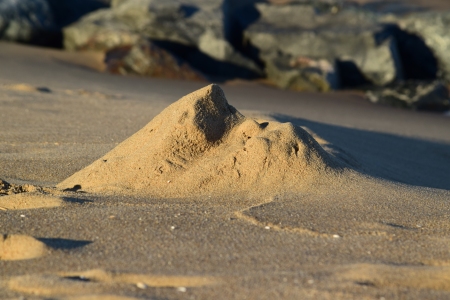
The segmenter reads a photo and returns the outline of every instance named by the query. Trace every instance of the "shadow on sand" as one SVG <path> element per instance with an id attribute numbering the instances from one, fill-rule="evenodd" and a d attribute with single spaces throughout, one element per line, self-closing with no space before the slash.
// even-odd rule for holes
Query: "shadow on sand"
<path id="1" fill-rule="evenodd" d="M 357 170 L 372 176 L 416 186 L 450 190 L 449 162 L 450 158 L 450 144 L 441 143 L 413 138 L 349 128 L 321 123 L 279 114 L 273 116 L 278 122 L 290 122 L 296 125 L 309 128 L 319 136 L 333 145 L 336 150 L 345 152 L 356 159 L 360 166 Z"/>

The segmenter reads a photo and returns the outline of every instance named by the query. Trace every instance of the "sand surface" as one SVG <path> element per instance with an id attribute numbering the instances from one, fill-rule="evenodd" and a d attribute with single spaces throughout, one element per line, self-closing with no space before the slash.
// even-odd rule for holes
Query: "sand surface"
<path id="1" fill-rule="evenodd" d="M 444 299 L 450 297 L 450 143 L 450 118 L 439 114 L 420 113 L 373 105 L 356 93 L 344 92 L 321 94 L 280 91 L 253 83 L 237 82 L 203 88 L 203 83 L 121 77 L 97 73 L 62 53 L 2 43 L 0 49 L 0 179 L 0 257 L 0 299 L 11 299 L 242 299 Z M 266 157 L 274 163 L 265 169 L 261 164 Z M 164 173 L 152 172 L 161 165 Z M 115 165 L 104 169 L 109 160 Z"/>

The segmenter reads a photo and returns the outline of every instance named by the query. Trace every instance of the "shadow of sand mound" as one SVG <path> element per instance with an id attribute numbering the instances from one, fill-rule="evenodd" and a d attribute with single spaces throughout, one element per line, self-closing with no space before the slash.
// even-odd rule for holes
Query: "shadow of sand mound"
<path id="1" fill-rule="evenodd" d="M 450 190 L 450 178 L 448 174 L 448 160 L 450 156 L 450 144 L 444 141 L 434 140 L 427 140 L 416 137 L 412 127 L 409 136 L 404 136 L 327 124 L 280 114 L 272 114 L 268 116 L 279 122 L 290 122 L 303 128 L 307 127 L 321 137 L 312 136 L 319 141 L 323 139 L 330 143 L 320 144 L 329 152 L 334 153 L 341 159 L 352 164 L 357 163 L 358 171 L 370 176 L 417 186 Z M 423 124 L 424 128 L 428 126 L 427 122 Z"/>
<path id="2" fill-rule="evenodd" d="M 103 157 L 59 184 L 58 189 L 70 189 L 78 185 L 84 191 L 98 193 L 137 194 L 161 197 L 189 197 L 194 195 L 244 193 L 250 193 L 260 195 L 271 194 L 287 190 L 296 191 L 308 188 L 312 184 L 336 177 L 346 164 L 325 151 L 310 134 L 303 129 L 290 123 L 266 122 L 257 121 L 244 116 L 228 103 L 222 90 L 216 85 L 210 85 L 186 96 L 169 106 L 142 129 L 119 145 Z"/>

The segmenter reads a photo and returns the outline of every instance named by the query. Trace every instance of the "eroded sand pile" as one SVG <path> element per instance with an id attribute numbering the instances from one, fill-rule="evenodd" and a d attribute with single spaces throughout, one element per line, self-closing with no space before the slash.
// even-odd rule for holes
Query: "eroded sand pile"
<path id="1" fill-rule="evenodd" d="M 341 167 L 340 162 L 324 150 L 311 135 L 301 128 L 290 123 L 262 122 L 247 118 L 229 105 L 221 88 L 216 85 L 210 85 L 186 96 L 169 106 L 142 129 L 123 142 L 103 157 L 84 169 L 76 173 L 58 185 L 59 189 L 69 189 L 79 185 L 83 191 L 98 193 L 137 194 L 161 197 L 188 197 L 202 195 L 240 193 L 272 194 L 284 191 L 298 191 L 313 183 L 322 182 L 338 173 Z"/>

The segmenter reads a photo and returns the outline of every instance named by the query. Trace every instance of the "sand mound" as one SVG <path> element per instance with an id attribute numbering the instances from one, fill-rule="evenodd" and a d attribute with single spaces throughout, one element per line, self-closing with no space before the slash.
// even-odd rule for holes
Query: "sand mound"
<path id="1" fill-rule="evenodd" d="M 35 258 L 45 255 L 47 252 L 47 246 L 42 242 L 32 237 L 24 235 L 4 235 L 0 237 L 0 260 L 23 260 Z"/>
<path id="2" fill-rule="evenodd" d="M 142 129 L 119 145 L 103 157 L 84 169 L 76 173 L 58 185 L 59 189 L 68 189 L 79 185 L 83 191 L 98 193 L 137 194 L 160 197 L 187 197 L 195 195 L 227 194 L 243 192 L 251 192 L 259 195 L 277 193 L 281 191 L 296 191 L 335 175 L 341 167 L 340 163 L 320 146 L 313 137 L 304 130 L 290 123 L 262 122 L 245 117 L 233 107 L 229 105 L 222 90 L 216 85 L 210 85 L 186 96 L 169 106 Z"/>
<path id="3" fill-rule="evenodd" d="M 46 208 L 57 207 L 61 206 L 64 202 L 61 198 L 38 193 L 19 193 L 6 196 L 0 198 L 0 210 L 16 210 L 27 209 Z"/>
<path id="4" fill-rule="evenodd" d="M 5 88 L 10 90 L 24 92 L 37 92 L 50 93 L 51 91 L 51 90 L 45 87 L 36 87 L 28 84 L 20 83 L 21 84 L 16 84 L 6 85 Z"/>

